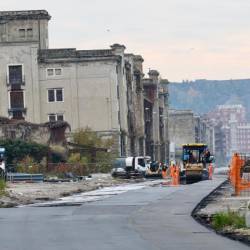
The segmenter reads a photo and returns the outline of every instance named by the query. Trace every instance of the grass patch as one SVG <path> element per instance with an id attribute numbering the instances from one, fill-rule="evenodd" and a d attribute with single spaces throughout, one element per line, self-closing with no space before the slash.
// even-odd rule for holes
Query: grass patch
<path id="1" fill-rule="evenodd" d="M 212 219 L 212 226 L 217 230 L 221 230 L 229 226 L 236 229 L 242 228 L 246 227 L 245 219 L 243 215 L 242 217 L 238 212 L 231 211 L 227 211 L 229 212 L 220 212 L 215 214 Z"/>
<path id="2" fill-rule="evenodd" d="M 0 196 L 1 196 L 5 195 L 6 191 L 5 192 L 6 186 L 6 182 L 2 179 L 0 179 Z"/>

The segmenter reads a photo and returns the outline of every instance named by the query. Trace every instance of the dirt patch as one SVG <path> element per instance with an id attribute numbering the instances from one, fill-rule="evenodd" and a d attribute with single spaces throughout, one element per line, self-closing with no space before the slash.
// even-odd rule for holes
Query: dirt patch
<path id="1" fill-rule="evenodd" d="M 69 196 L 74 194 L 91 191 L 102 188 L 106 187 L 115 186 L 125 183 L 133 183 L 145 181 L 142 179 L 132 180 L 120 179 L 116 179 L 112 178 L 109 174 L 97 174 L 88 179 L 75 182 L 65 182 L 49 183 L 45 182 L 37 183 L 7 183 L 6 195 L 1 197 L 0 198 L 0 207 L 14 207 L 18 205 L 24 205 L 38 203 L 45 201 L 51 201 L 59 199 L 61 197 Z"/>
<path id="2" fill-rule="evenodd" d="M 234 211 L 239 211 L 243 216 L 246 210 L 247 203 L 250 199 L 250 191 L 248 196 L 246 192 L 243 196 L 235 197 L 234 195 L 234 191 L 228 180 L 226 181 L 209 195 L 204 199 L 201 202 L 195 209 L 192 214 L 195 219 L 202 224 L 207 227 L 214 230 L 212 226 L 212 218 L 216 213 L 221 212 Z M 215 232 L 221 235 L 228 237 L 234 240 L 240 241 L 250 246 L 250 228 L 237 229 L 230 227 L 226 227 L 221 230 Z"/>

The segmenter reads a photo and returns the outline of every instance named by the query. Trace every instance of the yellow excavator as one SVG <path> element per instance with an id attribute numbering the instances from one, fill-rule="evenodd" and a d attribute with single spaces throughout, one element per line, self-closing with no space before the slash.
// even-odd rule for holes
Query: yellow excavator
<path id="1" fill-rule="evenodd" d="M 206 144 L 196 143 L 192 144 L 186 144 L 182 146 L 183 151 L 182 158 L 181 167 L 181 171 L 180 176 L 182 180 L 186 180 L 187 183 L 195 181 L 206 180 L 207 180 L 209 176 L 208 167 L 214 160 L 214 158 L 210 153 Z"/>

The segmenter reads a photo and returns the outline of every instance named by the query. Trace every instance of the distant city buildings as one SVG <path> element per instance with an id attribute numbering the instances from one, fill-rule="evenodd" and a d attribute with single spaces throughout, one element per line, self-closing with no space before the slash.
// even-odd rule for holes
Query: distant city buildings
<path id="1" fill-rule="evenodd" d="M 250 154 L 250 123 L 247 122 L 246 115 L 246 108 L 242 105 L 219 105 L 216 109 L 203 116 L 195 115 L 193 111 L 189 110 L 169 110 L 169 137 L 171 148 L 175 147 L 175 157 L 181 157 L 181 148 L 182 144 L 191 143 L 203 143 L 207 144 L 209 149 L 215 156 L 218 164 L 224 164 L 231 159 L 233 153 L 237 152 L 243 154 Z M 169 155 L 173 154 L 171 151 Z"/>
<path id="2" fill-rule="evenodd" d="M 227 159 L 231 158 L 232 154 L 236 152 L 244 154 L 250 154 L 250 123 L 247 122 L 246 115 L 246 110 L 244 106 L 240 104 L 236 105 L 219 105 L 215 110 L 210 112 L 208 116 L 211 121 L 217 128 L 220 127 L 219 132 L 215 138 L 222 137 L 224 141 L 222 145 L 225 149 L 225 155 Z"/>

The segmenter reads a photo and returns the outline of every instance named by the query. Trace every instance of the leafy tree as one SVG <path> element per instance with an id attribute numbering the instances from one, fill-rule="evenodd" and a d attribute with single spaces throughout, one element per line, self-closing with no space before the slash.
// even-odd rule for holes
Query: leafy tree
<path id="1" fill-rule="evenodd" d="M 110 170 L 110 166 L 112 161 L 116 156 L 115 152 L 110 151 L 104 152 L 106 151 L 98 150 L 98 148 L 108 149 L 112 148 L 114 142 L 113 138 L 105 139 L 102 138 L 98 136 L 98 134 L 87 127 L 88 128 L 82 129 L 73 134 L 73 139 L 74 143 L 78 144 L 83 146 L 90 147 L 89 152 L 85 152 L 84 157 L 85 161 L 87 157 L 88 162 L 91 162 L 91 154 L 96 148 L 95 161 L 95 162 L 97 166 L 101 172 L 106 172 Z M 83 160 L 83 157 L 78 155 L 80 162 L 81 161 Z M 77 155 L 74 155 L 75 158 Z M 74 160 L 71 158 L 70 156 L 71 160 Z"/>
<path id="2" fill-rule="evenodd" d="M 73 134 L 73 139 L 74 143 L 86 146 L 95 147 L 99 147 L 103 146 L 103 142 L 100 137 L 98 137 L 97 133 L 93 131 L 88 127 L 87 128 L 78 130 L 78 131 Z"/>
<path id="3" fill-rule="evenodd" d="M 71 153 L 71 154 L 68 159 L 68 163 L 73 164 L 79 163 L 82 164 L 86 164 L 88 162 L 86 157 L 81 156 L 81 154 L 79 153 Z"/>

